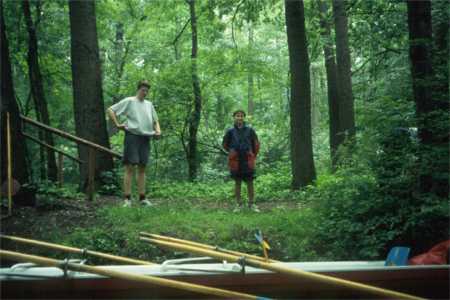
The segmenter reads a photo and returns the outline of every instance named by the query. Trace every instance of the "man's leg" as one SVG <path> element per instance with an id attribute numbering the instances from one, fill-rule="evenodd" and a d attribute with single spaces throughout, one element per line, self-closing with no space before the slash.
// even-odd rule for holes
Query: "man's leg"
<path id="1" fill-rule="evenodd" d="M 240 206 L 242 205 L 241 194 L 241 185 L 242 181 L 239 179 L 235 179 L 235 198 L 238 205 Z"/>
<path id="2" fill-rule="evenodd" d="M 247 188 L 249 200 L 248 206 L 249 204 L 249 208 L 255 212 L 260 212 L 259 208 L 256 205 L 254 199 L 254 188 L 253 179 L 249 179 L 246 183 L 247 183 Z"/>
<path id="3" fill-rule="evenodd" d="M 130 200 L 131 198 L 131 186 L 134 168 L 133 165 L 129 164 L 125 164 L 127 165 L 124 165 L 125 170 L 124 175 L 123 187 L 124 191 L 124 196 L 125 200 Z"/>
<path id="4" fill-rule="evenodd" d="M 254 204 L 254 186 L 253 181 L 254 180 L 250 179 L 246 181 L 247 187 L 248 197 L 249 201 L 248 205 L 251 206 Z"/>
<path id="5" fill-rule="evenodd" d="M 145 172 L 146 166 L 144 165 L 138 165 L 138 173 L 137 182 L 139 197 L 140 200 L 145 200 L 145 184 L 146 176 Z"/>

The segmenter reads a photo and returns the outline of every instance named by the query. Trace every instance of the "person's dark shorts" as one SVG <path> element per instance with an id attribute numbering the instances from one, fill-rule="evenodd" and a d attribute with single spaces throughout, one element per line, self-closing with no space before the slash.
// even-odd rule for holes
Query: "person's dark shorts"
<path id="1" fill-rule="evenodd" d="M 133 134 L 127 131 L 125 131 L 123 158 L 122 160 L 124 164 L 142 165 L 146 165 L 148 163 L 150 151 L 150 136 L 145 136 Z"/>
<path id="2" fill-rule="evenodd" d="M 235 180 L 247 182 L 249 181 L 253 181 L 256 178 L 254 170 L 253 172 L 244 172 L 246 173 L 238 172 L 232 172 L 230 173 L 230 177 Z"/>

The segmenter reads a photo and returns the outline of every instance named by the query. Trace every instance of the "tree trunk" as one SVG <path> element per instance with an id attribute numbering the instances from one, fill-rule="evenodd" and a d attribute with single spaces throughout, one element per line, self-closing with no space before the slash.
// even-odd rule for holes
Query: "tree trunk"
<path id="1" fill-rule="evenodd" d="M 21 127 L 20 113 L 15 94 L 13 84 L 11 65 L 9 55 L 9 45 L 6 34 L 3 10 L 3 1 L 0 1 L 0 11 L 1 51 L 1 99 L 0 103 L 1 111 L 1 167 L 1 180 L 0 184 L 7 182 L 7 167 L 8 162 L 7 157 L 7 119 L 6 114 L 8 111 L 10 115 L 12 167 L 12 177 L 22 185 L 26 183 L 30 183 L 29 171 L 26 159 L 27 153 L 25 140 L 22 134 Z"/>
<path id="2" fill-rule="evenodd" d="M 326 2 L 322 1 L 319 1 L 320 18 L 321 34 L 325 42 L 323 49 L 324 53 L 327 82 L 328 108 L 329 114 L 329 137 L 331 161 L 332 165 L 332 170 L 335 170 L 337 163 L 337 150 L 339 146 L 343 141 L 342 135 L 339 135 L 339 130 L 340 126 L 339 121 L 339 103 L 340 103 L 338 91 L 337 74 L 334 51 L 332 43 L 331 30 L 331 26 L 328 20 L 328 8 Z"/>
<path id="3" fill-rule="evenodd" d="M 420 141 L 419 146 L 419 190 L 423 193 L 435 192 L 440 195 L 448 195 L 448 141 L 449 137 L 448 124 L 448 69 L 443 73 L 437 72 L 433 74 L 432 55 L 433 43 L 432 38 L 431 1 L 407 1 L 409 35 L 411 68 L 413 92 L 415 103 L 418 132 Z M 440 47 L 438 42 L 435 54 L 449 56 L 447 46 Z M 436 58 L 435 63 L 448 62 L 448 58 Z M 443 38 L 438 35 L 436 41 L 439 41 Z M 444 80 L 447 87 L 442 88 Z M 438 64 L 437 69 L 441 71 Z M 449 67 L 446 65 L 443 69 Z"/>
<path id="4" fill-rule="evenodd" d="M 120 94 L 122 81 L 126 59 L 128 52 L 128 44 L 126 47 L 124 44 L 124 23 L 119 23 L 115 25 L 116 32 L 114 44 L 114 50 L 112 59 L 113 67 L 113 78 L 115 83 L 113 86 L 112 99 L 113 97 L 113 103 L 117 102 L 124 98 L 123 95 Z"/>
<path id="5" fill-rule="evenodd" d="M 197 30 L 197 24 L 195 8 L 195 0 L 188 0 L 190 10 L 192 41 L 191 64 L 191 71 L 193 91 L 194 96 L 193 111 L 190 118 L 189 123 L 188 153 L 189 180 L 192 181 L 196 179 L 199 165 L 199 161 L 197 147 L 197 134 L 201 116 L 202 104 L 202 99 L 199 79 L 197 69 L 197 53 L 198 49 Z"/>
<path id="6" fill-rule="evenodd" d="M 69 3 L 71 38 L 71 50 L 74 104 L 75 121 L 76 135 L 82 138 L 106 147 L 110 148 L 106 126 L 102 88 L 101 71 L 101 66 L 99 55 L 96 24 L 95 5 L 95 1 L 81 1 L 71 0 Z M 100 176 L 102 172 L 113 170 L 113 161 L 110 155 L 97 151 L 95 173 L 96 184 L 100 181 Z M 88 177 L 88 164 L 84 164 L 80 167 L 81 187 L 85 191 Z M 78 148 L 80 159 L 88 163 L 88 147 L 79 145 Z"/>
<path id="7" fill-rule="evenodd" d="M 432 97 L 438 113 L 434 117 L 435 121 L 434 125 L 434 143 L 436 143 L 435 152 L 436 158 L 434 161 L 436 164 L 436 171 L 432 173 L 435 177 L 433 181 L 433 189 L 439 195 L 448 199 L 450 189 L 449 184 L 450 156 L 448 147 L 450 134 L 449 109 L 449 33 L 450 2 L 446 1 L 434 1 L 432 4 L 432 24 L 434 40 L 433 57 L 434 85 Z"/>
<path id="8" fill-rule="evenodd" d="M 354 139 L 355 135 L 354 105 L 351 76 L 351 65 L 350 52 L 348 38 L 348 30 L 346 10 L 345 8 L 347 1 L 343 0 L 333 0 L 333 7 L 335 27 L 336 41 L 337 76 L 339 89 L 339 112 L 339 123 L 340 127 L 339 132 L 343 139 L 348 139 L 351 143 Z"/>
<path id="9" fill-rule="evenodd" d="M 290 65 L 291 81 L 291 99 L 290 103 L 291 131 L 291 148 L 292 170 L 293 177 L 292 186 L 293 189 L 298 189 L 312 183 L 316 176 L 313 156 L 311 126 L 311 100 L 310 83 L 309 62 L 304 15 L 304 8 L 303 1 L 298 1 L 286 0 L 285 5 L 286 23 Z"/>
<path id="10" fill-rule="evenodd" d="M 248 50 L 249 54 L 248 77 L 248 108 L 247 115 L 252 116 L 254 112 L 254 82 L 253 63 L 254 63 L 252 58 L 253 52 L 254 37 L 253 32 L 253 24 L 250 19 L 248 22 L 249 29 L 248 27 Z"/>
<path id="11" fill-rule="evenodd" d="M 50 122 L 47 103 L 45 96 L 43 85 L 41 72 L 38 57 L 38 46 L 35 26 L 32 20 L 30 9 L 30 4 L 28 0 L 24 0 L 22 4 L 26 25 L 29 37 L 29 46 L 27 59 L 28 65 L 30 84 L 32 96 L 34 100 L 37 116 L 41 116 L 39 121 L 50 126 Z M 55 152 L 49 148 L 46 149 L 47 157 L 47 178 L 53 181 L 57 181 L 57 170 Z M 46 143 L 51 146 L 54 146 L 54 142 L 52 134 L 46 130 L 43 135 Z"/>
<path id="12" fill-rule="evenodd" d="M 225 100 L 223 95 L 221 94 L 223 93 L 218 92 L 216 95 L 216 121 L 217 127 L 221 130 L 225 128 Z"/>

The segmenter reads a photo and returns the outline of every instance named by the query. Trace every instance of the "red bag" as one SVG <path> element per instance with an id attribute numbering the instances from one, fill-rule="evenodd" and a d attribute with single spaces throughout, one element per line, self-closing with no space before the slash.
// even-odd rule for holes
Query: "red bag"
<path id="1" fill-rule="evenodd" d="M 450 244 L 450 240 L 447 240 L 436 245 L 427 252 L 414 257 L 409 260 L 409 265 L 435 265 L 448 264 Z"/>

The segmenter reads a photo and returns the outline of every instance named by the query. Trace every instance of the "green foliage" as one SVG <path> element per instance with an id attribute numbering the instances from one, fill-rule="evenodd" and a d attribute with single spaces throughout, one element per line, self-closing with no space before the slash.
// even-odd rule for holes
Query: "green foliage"
<path id="1" fill-rule="evenodd" d="M 58 240 L 62 234 L 65 243 L 112 253 L 160 261 L 166 257 L 180 256 L 142 244 L 137 238 L 137 231 L 146 230 L 219 245 L 227 248 L 256 253 L 260 251 L 253 238 L 254 229 L 260 228 L 267 235 L 275 257 L 283 260 L 362 259 L 382 258 L 389 246 L 401 243 L 420 249 L 449 236 L 449 201 L 430 194 L 423 195 L 417 192 L 418 168 L 432 173 L 434 179 L 446 180 L 449 171 L 433 165 L 448 156 L 448 147 L 419 150 L 416 129 L 415 108 L 411 96 L 406 5 L 400 1 L 351 1 L 348 7 L 353 88 L 357 129 L 357 146 L 339 148 L 343 158 L 336 173 L 330 174 L 327 89 L 322 50 L 324 42 L 320 36 L 316 5 L 312 2 L 306 4 L 305 11 L 311 65 L 312 119 L 315 163 L 319 175 L 316 184 L 297 192 L 291 192 L 289 101 L 290 96 L 287 51 L 283 1 L 262 0 L 254 1 L 225 0 L 199 1 L 197 6 L 199 49 L 197 62 L 203 99 L 203 108 L 198 136 L 198 143 L 201 166 L 197 183 L 183 182 L 187 177 L 186 151 L 183 147 L 187 133 L 186 125 L 191 109 L 192 92 L 190 66 L 191 44 L 188 6 L 185 1 L 108 1 L 96 1 L 98 34 L 100 49 L 105 107 L 127 96 L 134 95 L 137 81 L 146 77 L 153 84 L 148 98 L 154 103 L 159 115 L 164 138 L 152 144 L 151 162 L 148 168 L 148 195 L 163 204 L 149 210 L 132 208 L 108 207 L 98 210 L 98 222 L 80 227 L 67 236 L 61 231 L 48 232 L 50 239 Z M 39 44 L 39 54 L 52 126 L 74 134 L 70 54 L 70 35 L 68 5 L 62 1 L 32 2 L 31 7 Z M 233 204 L 233 181 L 229 180 L 225 157 L 220 149 L 224 129 L 232 125 L 231 112 L 237 108 L 248 108 L 249 75 L 254 79 L 255 112 L 246 120 L 255 128 L 261 142 L 255 185 L 257 202 L 272 209 L 258 215 L 247 212 L 238 215 L 230 213 L 229 206 Z M 14 85 L 22 113 L 34 118 L 28 77 L 26 31 L 20 1 L 4 1 L 5 22 L 13 68 Z M 64 163 L 65 185 L 59 189 L 55 183 L 44 181 L 37 183 L 38 207 L 46 209 L 59 209 L 59 198 L 82 198 L 77 189 L 79 170 L 77 163 Z M 104 174 L 100 194 L 121 195 L 121 167 L 117 172 Z M 34 180 L 40 181 L 38 145 L 30 143 L 28 145 Z M 433 28 L 447 20 L 443 0 L 433 3 Z M 448 133 L 448 113 L 429 117 L 435 121 L 428 125 L 439 132 Z M 55 136 L 56 147 L 74 155 L 78 149 L 71 143 Z M 123 131 L 110 138 L 112 150 L 122 152 Z M 446 64 L 437 63 L 436 78 L 444 78 Z M 38 132 L 28 126 L 25 131 L 36 136 Z M 253 43 L 249 38 L 250 27 L 253 33 Z M 446 55 L 437 55 L 439 62 Z M 246 198 L 245 184 L 242 190 Z"/>
<path id="2" fill-rule="evenodd" d="M 36 185 L 37 203 L 40 207 L 45 208 L 52 209 L 59 206 L 59 199 L 63 198 L 74 199 L 81 199 L 86 196 L 78 191 L 76 185 L 67 185 L 67 184 L 62 187 L 60 187 L 55 183 L 51 181 L 42 181 L 37 184 Z"/>
<path id="3" fill-rule="evenodd" d="M 99 194 L 112 195 L 120 195 L 121 193 L 122 188 L 120 184 L 119 183 L 119 179 L 117 175 L 117 171 L 113 171 L 115 172 L 102 172 L 100 181 L 103 182 L 98 191 Z"/>

